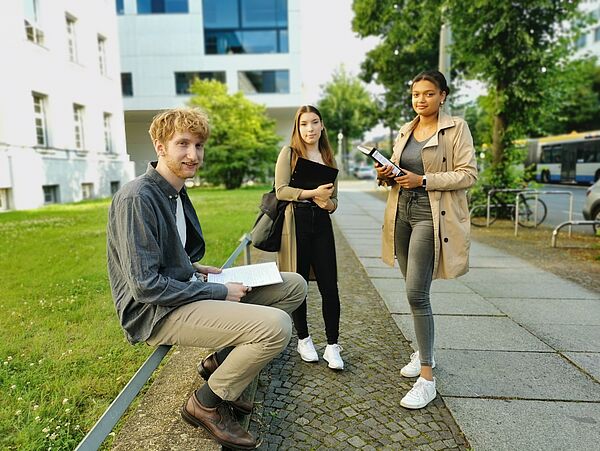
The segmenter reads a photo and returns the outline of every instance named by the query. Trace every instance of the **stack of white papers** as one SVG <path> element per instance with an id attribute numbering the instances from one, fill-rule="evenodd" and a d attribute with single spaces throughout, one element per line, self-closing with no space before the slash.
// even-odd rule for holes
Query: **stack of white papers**
<path id="1" fill-rule="evenodd" d="M 218 274 L 208 274 L 207 282 L 211 282 L 224 284 L 230 282 L 237 282 L 249 287 L 255 287 L 280 283 L 282 282 L 281 275 L 275 262 L 264 263 L 241 266 L 224 269 Z"/>

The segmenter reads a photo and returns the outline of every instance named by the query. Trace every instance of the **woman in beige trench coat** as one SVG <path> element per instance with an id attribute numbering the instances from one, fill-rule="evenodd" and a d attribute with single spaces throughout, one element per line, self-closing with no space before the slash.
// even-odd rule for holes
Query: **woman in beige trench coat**
<path id="1" fill-rule="evenodd" d="M 378 179 L 391 186 L 384 216 L 382 243 L 382 259 L 392 266 L 396 257 L 405 280 L 406 294 L 411 308 L 418 350 L 412 354 L 410 362 L 402 368 L 401 374 L 406 377 L 419 377 L 413 387 L 401 400 L 401 405 L 410 409 L 423 408 L 437 396 L 432 369 L 436 366 L 433 355 L 434 325 L 430 301 L 430 286 L 434 278 L 449 279 L 465 274 L 468 270 L 468 262 L 470 225 L 466 190 L 476 182 L 477 172 L 473 142 L 467 123 L 460 118 L 449 116 L 440 109 L 449 93 L 446 80 L 439 71 L 425 71 L 416 76 L 411 83 L 412 105 L 418 117 L 401 128 L 395 143 L 391 160 L 403 170 L 404 175 L 394 178 L 391 167 L 377 166 Z"/>
<path id="2" fill-rule="evenodd" d="M 290 186 L 291 177 L 298 158 L 303 158 L 335 168 L 335 162 L 320 112 L 310 104 L 298 108 L 295 117 L 290 146 L 285 146 L 280 153 L 275 170 L 275 184 L 277 199 L 291 201 L 286 208 L 281 247 L 278 256 L 279 270 L 298 272 L 308 282 L 310 275 L 317 283 L 322 300 L 322 311 L 325 325 L 327 342 L 323 356 L 332 370 L 343 370 L 344 363 L 340 355 L 341 348 L 338 344 L 340 315 L 340 303 L 337 282 L 337 268 L 334 237 L 330 216 L 337 207 L 337 181 L 319 186 L 314 189 L 302 189 Z M 307 304 L 306 300 L 291 314 L 298 337 L 297 349 L 302 360 L 309 362 L 317 362 L 319 358 L 308 330 L 307 315 Z"/>

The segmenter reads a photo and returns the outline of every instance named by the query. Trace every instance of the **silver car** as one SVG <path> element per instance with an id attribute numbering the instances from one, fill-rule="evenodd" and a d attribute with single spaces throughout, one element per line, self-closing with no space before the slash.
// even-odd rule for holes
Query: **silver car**
<path id="1" fill-rule="evenodd" d="M 600 221 L 600 179 L 587 189 L 585 203 L 582 212 L 583 215 L 586 220 L 593 220 Z M 597 233 L 600 229 L 600 225 L 593 225 L 594 229 Z"/>

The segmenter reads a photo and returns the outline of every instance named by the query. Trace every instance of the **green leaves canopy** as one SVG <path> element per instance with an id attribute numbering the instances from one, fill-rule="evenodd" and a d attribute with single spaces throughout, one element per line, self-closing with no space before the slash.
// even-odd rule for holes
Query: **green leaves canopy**
<path id="1" fill-rule="evenodd" d="M 323 86 L 323 96 L 318 105 L 328 132 L 328 138 L 333 145 L 337 140 L 337 134 L 342 131 L 344 138 L 344 154 L 347 154 L 347 147 L 348 139 L 359 139 L 378 122 L 376 104 L 369 93 L 358 78 L 352 76 L 342 67 L 334 72 L 332 80 Z"/>
<path id="2" fill-rule="evenodd" d="M 452 55 L 469 77 L 484 81 L 495 94 L 496 99 L 493 112 L 496 120 L 494 144 L 495 151 L 500 151 L 509 146 L 512 141 L 535 129 L 541 113 L 546 109 L 553 109 L 551 93 L 560 85 L 560 70 L 567 62 L 576 29 L 577 1 L 537 0 L 503 2 L 488 0 L 477 0 L 470 2 L 448 0 L 446 5 L 453 32 Z M 494 161 L 499 164 L 503 158 L 500 152 L 495 152 Z"/>
<path id="3" fill-rule="evenodd" d="M 438 54 L 439 34 L 441 23 L 440 0 L 405 1 L 395 0 L 354 0 L 353 5 L 355 16 L 352 23 L 353 29 L 360 37 L 375 36 L 381 37 L 381 43 L 368 53 L 362 65 L 362 78 L 367 82 L 375 82 L 385 87 L 386 91 L 381 102 L 382 119 L 385 126 L 395 129 L 414 116 L 410 101 L 409 84 L 413 77 L 422 71 L 436 68 L 438 64 Z"/>
<path id="4" fill-rule="evenodd" d="M 211 134 L 206 146 L 204 166 L 201 170 L 202 176 L 211 183 L 224 184 L 227 189 L 239 188 L 246 178 L 262 177 L 274 167 L 280 138 L 275 131 L 275 122 L 267 116 L 265 107 L 251 102 L 240 91 L 230 96 L 225 85 L 217 81 L 196 80 L 189 89 L 194 96 L 189 100 L 189 105 L 200 107 L 209 115 Z"/>

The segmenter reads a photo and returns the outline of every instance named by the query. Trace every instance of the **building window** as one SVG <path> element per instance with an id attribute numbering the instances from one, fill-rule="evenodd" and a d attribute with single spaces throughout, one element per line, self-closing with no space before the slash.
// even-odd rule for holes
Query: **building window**
<path id="1" fill-rule="evenodd" d="M 106 43 L 106 38 L 100 35 L 99 34 L 97 40 L 98 46 L 99 68 L 101 74 L 105 75 L 107 74 L 106 63 L 106 49 L 105 51 Z"/>
<path id="2" fill-rule="evenodd" d="M 117 193 L 117 192 L 120 188 L 120 181 L 111 181 L 110 184 L 110 189 L 111 195 L 113 195 Z"/>
<path id="3" fill-rule="evenodd" d="M 594 30 L 594 42 L 596 42 L 600 41 L 600 27 L 596 27 Z"/>
<path id="4" fill-rule="evenodd" d="M 121 73 L 121 80 L 122 96 L 126 97 L 130 97 L 133 96 L 132 75 L 131 73 Z"/>
<path id="5" fill-rule="evenodd" d="M 580 35 L 575 44 L 576 49 L 580 49 L 586 46 L 586 36 L 587 35 L 583 34 L 581 35 Z"/>
<path id="6" fill-rule="evenodd" d="M 289 93 L 289 71 L 285 70 L 273 70 L 269 71 L 242 71 L 238 72 L 238 76 L 239 90 L 246 94 L 267 93 Z"/>
<path id="7" fill-rule="evenodd" d="M 167 13 L 188 13 L 188 0 L 137 0 L 137 10 L 138 14 Z"/>
<path id="8" fill-rule="evenodd" d="M 203 0 L 205 46 L 205 54 L 252 53 L 288 53 L 288 39 L 287 0 Z"/>
<path id="9" fill-rule="evenodd" d="M 111 124 L 112 122 L 112 115 L 108 113 L 104 113 L 103 118 L 104 133 L 105 149 L 105 153 L 113 153 L 112 130 Z"/>
<path id="10" fill-rule="evenodd" d="M 80 105 L 75 104 L 73 105 L 74 121 L 74 128 L 75 148 L 80 150 L 84 149 L 84 107 Z"/>
<path id="11" fill-rule="evenodd" d="M 32 42 L 43 45 L 44 41 L 44 35 L 40 28 L 38 24 L 39 20 L 38 11 L 39 11 L 38 4 L 38 0 L 24 0 L 24 22 L 27 39 Z"/>
<path id="12" fill-rule="evenodd" d="M 46 96 L 36 93 L 32 93 L 34 110 L 34 120 L 36 135 L 36 142 L 38 146 L 48 146 L 47 124 L 46 117 Z"/>
<path id="13" fill-rule="evenodd" d="M 226 77 L 225 72 L 221 71 L 216 72 L 175 72 L 175 78 L 176 92 L 178 95 L 183 94 L 189 94 L 189 87 L 191 86 L 195 79 L 206 80 L 216 80 L 222 83 L 226 83 Z"/>
<path id="14" fill-rule="evenodd" d="M 66 16 L 67 40 L 69 60 L 73 62 L 77 62 L 77 53 L 76 32 L 75 27 L 76 29 L 76 20 L 73 16 L 67 15 Z"/>
<path id="15" fill-rule="evenodd" d="M 124 0 L 116 0 L 116 13 L 119 15 L 123 15 L 124 13 Z"/>
<path id="16" fill-rule="evenodd" d="M 0 190 L 0 211 L 6 211 L 10 209 L 10 189 L 4 188 Z"/>
<path id="17" fill-rule="evenodd" d="M 82 198 L 85 200 L 92 199 L 94 196 L 94 184 L 92 183 L 83 183 L 81 184 L 82 192 Z"/>
<path id="18" fill-rule="evenodd" d="M 59 186 L 57 185 L 45 185 L 41 188 L 43 188 L 44 196 L 44 202 L 45 204 L 49 204 L 58 203 L 59 201 Z"/>

